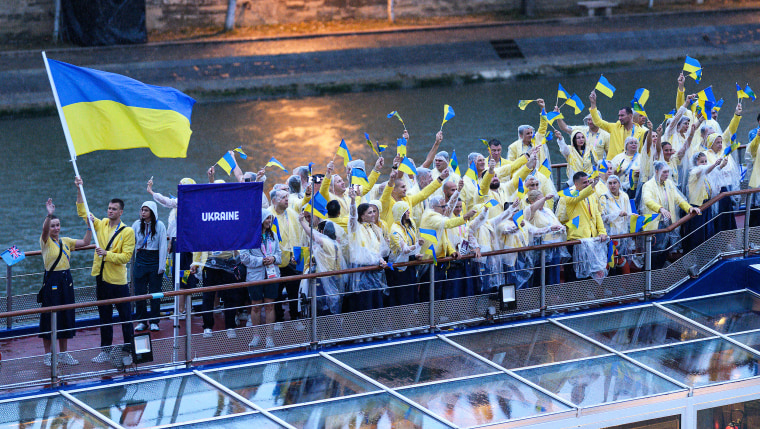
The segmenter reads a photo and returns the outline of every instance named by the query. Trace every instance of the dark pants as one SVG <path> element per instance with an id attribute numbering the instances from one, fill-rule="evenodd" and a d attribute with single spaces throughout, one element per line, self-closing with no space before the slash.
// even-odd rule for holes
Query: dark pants
<path id="1" fill-rule="evenodd" d="M 430 299 L 430 269 L 435 269 L 434 288 L 434 296 L 435 300 L 439 300 L 443 299 L 444 293 L 444 288 L 447 282 L 446 271 L 443 266 L 443 264 L 437 264 L 433 265 L 428 265 L 429 269 L 426 270 L 419 280 L 419 302 L 428 302 Z"/>
<path id="2" fill-rule="evenodd" d="M 128 285 L 115 285 L 103 281 L 99 275 L 96 279 L 96 296 L 97 300 L 105 300 L 109 299 L 122 298 L 130 296 Z M 113 328 L 112 324 L 113 316 L 113 305 L 102 305 L 98 307 L 100 323 L 105 325 L 100 327 L 101 339 L 101 347 L 111 346 L 113 342 Z M 134 331 L 131 321 L 131 307 L 129 302 L 115 304 L 121 323 L 123 338 L 125 344 L 132 344 Z"/>
<path id="3" fill-rule="evenodd" d="M 571 257 L 569 261 L 563 265 L 564 278 L 564 282 L 573 282 L 577 280 L 577 277 L 575 273 L 575 268 L 573 258 L 574 260 L 574 245 L 568 245 L 567 249 Z"/>
<path id="4" fill-rule="evenodd" d="M 75 303 L 73 281 L 69 270 L 59 271 L 46 272 L 43 287 L 39 294 L 39 299 L 42 307 L 70 304 Z M 67 339 L 72 338 L 75 334 L 75 309 L 56 312 L 57 318 L 57 337 L 61 339 Z M 45 339 L 51 339 L 51 313 L 40 313 L 40 333 L 39 337 Z"/>
<path id="5" fill-rule="evenodd" d="M 466 272 L 468 260 L 459 260 L 451 261 L 447 270 L 447 282 L 443 294 L 444 299 L 448 299 L 459 298 L 472 295 L 471 291 L 473 289 L 468 282 L 470 279 L 465 278 L 467 273 Z"/>
<path id="6" fill-rule="evenodd" d="M 695 216 L 686 222 L 682 230 L 682 236 L 687 237 L 684 241 L 684 252 L 687 253 L 694 249 L 714 234 L 714 225 L 711 221 L 711 209 L 707 208 L 701 215 Z"/>
<path id="7" fill-rule="evenodd" d="M 560 284 L 560 266 L 561 258 L 559 249 L 556 248 L 552 249 L 546 249 L 545 254 L 545 284 L 549 285 Z M 541 283 L 540 250 L 534 254 L 536 255 L 534 259 L 536 268 L 534 267 L 532 283 L 533 287 L 540 287 Z"/>
<path id="8" fill-rule="evenodd" d="M 299 319 L 300 315 L 298 309 L 298 305 L 300 281 L 283 281 L 278 287 L 278 296 L 277 301 L 282 301 L 275 306 L 275 319 L 278 323 L 284 321 L 284 315 L 286 306 L 288 308 L 291 320 Z M 282 278 L 303 274 L 288 265 L 280 268 L 280 273 Z M 282 294 L 283 286 L 286 292 L 286 296 Z M 287 294 L 288 303 L 284 302 Z"/>
<path id="9" fill-rule="evenodd" d="M 413 304 L 418 301 L 418 291 L 416 271 L 416 267 L 411 266 L 402 271 L 386 269 L 386 276 L 389 288 L 388 306 Z"/>
<path id="10" fill-rule="evenodd" d="M 220 296 L 224 303 L 224 308 L 225 329 L 233 329 L 237 327 L 236 318 L 237 312 L 236 308 L 244 304 L 247 291 L 244 287 L 235 289 L 230 289 L 219 292 Z M 204 286 L 211 286 L 235 283 L 238 282 L 232 273 L 223 270 L 213 269 L 206 267 L 203 272 Z M 213 329 L 214 323 L 214 298 L 215 292 L 204 292 L 202 308 L 203 314 L 203 329 Z"/>
<path id="11" fill-rule="evenodd" d="M 157 273 L 158 269 L 158 265 L 143 265 L 135 262 L 133 273 L 133 280 L 135 295 L 143 295 L 149 293 L 159 293 L 162 289 L 162 275 Z M 160 298 L 150 299 L 150 314 L 147 313 L 147 308 L 146 301 L 136 301 L 136 320 L 143 321 L 150 317 L 149 323 L 159 324 Z"/>

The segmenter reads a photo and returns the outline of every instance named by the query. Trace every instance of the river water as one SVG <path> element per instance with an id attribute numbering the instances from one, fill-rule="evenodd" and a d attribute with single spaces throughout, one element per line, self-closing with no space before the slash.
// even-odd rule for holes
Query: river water
<path id="1" fill-rule="evenodd" d="M 486 152 L 479 139 L 499 138 L 505 145 L 515 141 L 519 124 L 538 125 L 539 110 L 534 102 L 523 112 L 516 107 L 518 99 L 545 98 L 550 106 L 555 103 L 557 83 L 578 94 L 586 105 L 585 111 L 576 117 L 568 106 L 562 110 L 568 124 L 580 124 L 583 116 L 588 113 L 588 95 L 599 76 L 599 70 L 585 74 L 524 78 L 505 82 L 346 94 L 308 98 L 196 104 L 192 118 L 193 133 L 186 159 L 163 159 L 155 157 L 146 149 L 96 152 L 80 156 L 77 161 L 91 209 L 97 216 L 104 216 L 109 198 L 120 197 L 126 202 L 123 220 L 130 225 L 137 218 L 140 204 L 151 197 L 145 190 L 145 182 L 153 175 L 155 191 L 176 195 L 176 185 L 181 177 L 191 177 L 202 183 L 206 181 L 206 169 L 217 161 L 225 151 L 242 145 L 249 158 L 240 162 L 244 170 L 255 171 L 274 156 L 289 169 L 315 161 L 315 171 L 321 171 L 334 154 L 341 139 L 345 139 L 354 158 L 374 159 L 362 136 L 367 132 L 372 138 L 391 145 L 385 161 L 391 161 L 395 139 L 404 131 L 400 121 L 385 117 L 389 111 L 398 110 L 410 133 L 409 156 L 421 163 L 441 126 L 444 104 L 452 105 L 457 115 L 444 126 L 443 150 L 456 149 L 461 166 L 470 151 Z M 0 162 L 4 178 L 0 191 L 0 250 L 15 245 L 26 251 L 39 250 L 38 242 L 47 198 L 54 198 L 65 236 L 82 237 L 86 228 L 76 215 L 73 173 L 59 119 L 55 116 L 0 120 Z M 641 65 L 604 74 L 618 90 L 611 100 L 599 94 L 598 105 L 605 119 L 616 120 L 618 108 L 628 104 L 636 88 L 647 87 L 651 93 L 646 109 L 656 126 L 675 105 L 676 81 L 681 64 Z M 725 128 L 736 105 L 735 81 L 760 88 L 760 64 L 746 63 L 704 64 L 703 80 L 699 85 L 687 78 L 687 92 L 696 92 L 711 84 L 716 97 L 726 99 L 719 121 Z M 739 141 L 746 143 L 748 131 L 755 126 L 760 103 L 744 100 L 744 117 L 738 132 Z M 33 257 L 14 266 L 14 273 L 35 272 L 42 269 L 39 257 Z M 38 290 L 39 276 L 14 282 L 14 294 Z M 268 185 L 286 180 L 286 174 L 270 168 Z M 75 256 L 74 265 L 84 266 L 91 257 L 90 251 Z M 552 143 L 553 163 L 565 162 Z M 159 207 L 159 216 L 165 223 L 169 210 Z M 81 272 L 77 277 L 78 283 L 91 281 Z M 220 168 L 216 178 L 228 178 Z"/>

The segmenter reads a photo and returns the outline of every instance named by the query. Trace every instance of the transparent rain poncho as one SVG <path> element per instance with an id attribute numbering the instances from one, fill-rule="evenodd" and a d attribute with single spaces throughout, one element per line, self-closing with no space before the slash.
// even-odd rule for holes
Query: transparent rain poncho
<path id="1" fill-rule="evenodd" d="M 342 251 L 343 247 L 341 241 L 346 239 L 342 228 L 327 220 L 321 233 L 315 230 L 313 243 L 314 249 L 314 272 L 320 273 L 347 269 L 347 265 Z M 319 278 L 317 284 L 318 308 L 325 313 L 329 310 L 333 315 L 341 312 L 342 295 L 345 291 L 345 283 L 349 276 L 343 275 L 328 276 Z"/>
<path id="2" fill-rule="evenodd" d="M 349 212 L 348 233 L 347 239 L 350 258 L 350 267 L 376 266 L 384 262 L 384 257 L 389 255 L 389 245 L 381 227 L 372 223 L 358 221 L 357 209 L 353 197 Z M 351 278 L 349 290 L 355 292 L 376 289 L 383 289 L 387 287 L 384 270 L 354 273 Z"/>
<path id="3" fill-rule="evenodd" d="M 608 235 L 612 235 L 627 234 L 630 230 L 630 221 L 631 207 L 629 198 L 626 193 L 619 191 L 617 196 L 608 190 L 605 194 L 601 195 L 599 199 L 601 210 L 601 215 L 605 225 Z M 635 250 L 634 243 L 632 238 L 625 238 L 616 240 L 618 244 L 616 245 L 620 256 L 627 256 Z M 608 189 L 611 182 L 615 181 L 620 182 L 620 179 L 614 175 L 610 175 L 607 179 Z"/>
<path id="4" fill-rule="evenodd" d="M 573 259 L 577 278 L 582 279 L 591 277 L 600 284 L 607 274 L 608 250 L 607 242 L 604 242 L 595 237 L 580 239 L 581 243 L 573 246 Z"/>

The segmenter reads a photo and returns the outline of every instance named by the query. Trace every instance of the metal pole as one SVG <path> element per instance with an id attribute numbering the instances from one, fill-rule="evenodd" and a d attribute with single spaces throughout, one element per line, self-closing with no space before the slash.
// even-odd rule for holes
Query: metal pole
<path id="1" fill-rule="evenodd" d="M 647 235 L 645 241 L 645 248 L 646 246 L 645 255 L 645 287 L 644 296 L 645 300 L 649 300 L 651 295 L 652 283 L 651 275 L 652 261 L 651 262 L 652 254 L 652 245 L 653 235 Z"/>
<path id="2" fill-rule="evenodd" d="M 186 295 L 185 299 L 186 309 L 185 327 L 186 343 L 186 367 L 190 367 L 192 360 L 192 325 L 191 321 L 192 313 L 192 295 Z"/>
<path id="3" fill-rule="evenodd" d="M 57 386 L 57 370 L 58 356 L 57 327 L 57 312 L 54 311 L 50 313 L 51 315 L 51 378 L 51 382 L 52 386 Z"/>
<path id="4" fill-rule="evenodd" d="M 61 0 L 55 0 L 55 7 L 54 24 L 53 43 L 57 43 L 59 39 L 60 24 L 61 6 Z"/>
<path id="5" fill-rule="evenodd" d="M 172 363 L 176 364 L 178 360 L 179 338 L 178 340 L 179 332 L 179 317 L 180 315 L 179 300 L 178 296 L 174 298 L 174 303 L 173 307 L 174 315 L 171 319 L 173 323 L 173 340 Z M 175 241 L 173 269 L 174 273 L 174 290 L 179 292 L 181 279 L 180 276 L 181 273 L 180 268 L 180 252 L 177 251 L 179 240 L 179 236 Z M 189 319 L 187 319 L 188 323 Z"/>
<path id="6" fill-rule="evenodd" d="M 546 313 L 546 250 L 541 248 L 540 259 L 541 264 L 540 285 L 540 313 L 541 317 L 545 317 Z"/>
<path id="7" fill-rule="evenodd" d="M 317 330 L 317 294 L 316 279 L 309 279 L 309 286 L 311 299 L 310 306 L 311 312 L 312 346 L 315 347 L 319 342 L 319 338 Z M 309 262 L 311 266 L 311 253 L 309 256 L 310 261 Z"/>
<path id="8" fill-rule="evenodd" d="M 429 322 L 431 330 L 432 331 L 436 325 L 435 320 L 435 288 L 434 284 L 435 280 L 435 269 L 436 263 L 434 260 L 430 267 L 429 296 Z"/>
<path id="9" fill-rule="evenodd" d="M 752 202 L 754 198 L 754 194 L 746 194 L 745 205 L 744 230 L 744 257 L 747 257 L 749 252 L 749 243 L 750 245 L 749 236 L 750 219 L 751 213 L 751 208 Z"/>
<path id="10" fill-rule="evenodd" d="M 7 265 L 6 270 L 6 311 L 11 313 L 12 309 L 12 267 Z M 6 317 L 6 328 L 11 330 L 13 322 L 12 317 Z"/>

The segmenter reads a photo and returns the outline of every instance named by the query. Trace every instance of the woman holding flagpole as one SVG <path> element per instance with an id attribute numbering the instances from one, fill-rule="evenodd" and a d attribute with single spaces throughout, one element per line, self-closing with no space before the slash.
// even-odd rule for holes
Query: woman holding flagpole
<path id="1" fill-rule="evenodd" d="M 43 286 L 38 295 L 38 301 L 42 307 L 70 304 L 74 304 L 74 293 L 73 282 L 70 270 L 70 263 L 71 251 L 90 244 L 92 233 L 89 225 L 83 239 L 78 240 L 66 237 L 60 237 L 61 224 L 59 218 L 55 214 L 55 206 L 51 198 L 46 203 L 47 215 L 43 223 L 42 234 L 40 238 L 41 252 L 45 270 Z M 57 311 L 57 335 L 61 362 L 72 365 L 80 363 L 67 352 L 67 341 L 75 335 L 75 310 Z M 51 366 L 51 313 L 41 313 L 39 329 L 45 351 L 44 362 L 46 366 Z"/>

